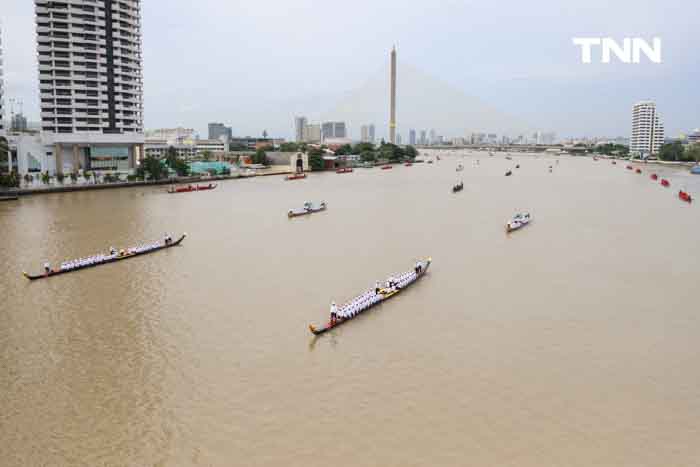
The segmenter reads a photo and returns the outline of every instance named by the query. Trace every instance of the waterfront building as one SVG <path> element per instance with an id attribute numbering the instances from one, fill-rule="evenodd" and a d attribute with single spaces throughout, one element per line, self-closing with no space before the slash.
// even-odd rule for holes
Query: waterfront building
<path id="1" fill-rule="evenodd" d="M 196 140 L 198 137 L 194 129 L 178 127 L 176 128 L 170 128 L 150 130 L 146 132 L 146 136 L 147 140 L 165 140 L 168 144 L 173 145 L 182 144 Z"/>
<path id="2" fill-rule="evenodd" d="M 323 141 L 332 138 L 347 138 L 346 127 L 345 122 L 339 121 L 335 122 L 324 122 L 321 127 L 321 136 Z"/>
<path id="3" fill-rule="evenodd" d="M 222 123 L 208 123 L 208 140 L 222 140 L 227 142 L 232 139 L 232 128 L 226 126 Z"/>
<path id="4" fill-rule="evenodd" d="M 409 132 L 409 144 L 413 146 L 417 145 L 416 144 L 416 130 L 414 129 L 410 129 Z"/>
<path id="5" fill-rule="evenodd" d="M 663 123 L 657 111 L 654 101 L 643 101 L 634 105 L 632 116 L 632 132 L 630 140 L 630 153 L 635 156 L 646 157 L 657 154 L 664 142 L 664 128 Z"/>
<path id="6" fill-rule="evenodd" d="M 59 173 L 81 169 L 126 171 L 135 168 L 137 158 L 143 154 L 143 105 L 140 0 L 73 0 L 62 2 L 47 0 L 35 0 L 41 109 L 41 127 L 45 144 L 52 146 L 55 171 Z"/>
<path id="7" fill-rule="evenodd" d="M 305 128 L 308 123 L 307 118 L 303 116 L 298 116 L 294 118 L 295 126 L 295 142 L 301 142 L 305 141 L 304 134 Z"/>
<path id="8" fill-rule="evenodd" d="M 688 134 L 687 139 L 688 144 L 696 144 L 700 143 L 700 128 L 698 128 Z"/>

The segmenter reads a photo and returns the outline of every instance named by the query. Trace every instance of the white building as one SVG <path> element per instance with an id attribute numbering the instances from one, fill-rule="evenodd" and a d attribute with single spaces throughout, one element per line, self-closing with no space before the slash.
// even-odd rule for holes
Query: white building
<path id="1" fill-rule="evenodd" d="M 655 103 L 651 101 L 643 101 L 634 105 L 632 119 L 632 132 L 630 140 L 630 153 L 636 156 L 647 157 L 658 153 L 661 147 L 664 143 L 664 128 L 663 123 L 657 112 Z"/>
<path id="2" fill-rule="evenodd" d="M 51 145 L 56 172 L 74 171 L 79 169 L 128 171 L 135 168 L 136 160 L 144 154 L 140 0 L 68 0 L 60 2 L 48 0 L 35 0 L 37 31 L 42 133 L 45 145 Z"/>
<path id="3" fill-rule="evenodd" d="M 324 122 L 321 127 L 321 135 L 324 142 L 328 139 L 345 138 L 347 137 L 347 133 L 346 126 L 345 122 L 338 121 L 336 122 Z"/>
<path id="4" fill-rule="evenodd" d="M 321 142 L 321 126 L 318 124 L 306 124 L 304 130 L 303 141 L 309 143 L 317 143 Z"/>
<path id="5" fill-rule="evenodd" d="M 689 144 L 696 144 L 700 143 L 700 128 L 696 129 L 687 136 L 688 145 Z"/>

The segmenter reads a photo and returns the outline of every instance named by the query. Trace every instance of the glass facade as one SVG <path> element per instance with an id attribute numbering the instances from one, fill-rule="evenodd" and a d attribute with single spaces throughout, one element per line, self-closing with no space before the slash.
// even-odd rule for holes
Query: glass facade
<path id="1" fill-rule="evenodd" d="M 92 170 L 117 171 L 129 171 L 129 146 L 93 146 L 89 148 L 89 168 Z"/>

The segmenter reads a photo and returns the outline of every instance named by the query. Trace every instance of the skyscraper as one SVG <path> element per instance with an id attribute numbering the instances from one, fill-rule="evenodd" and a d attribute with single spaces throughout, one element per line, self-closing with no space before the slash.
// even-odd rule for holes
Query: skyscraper
<path id="1" fill-rule="evenodd" d="M 345 122 L 323 122 L 321 130 L 323 140 L 331 138 L 346 138 L 346 127 Z"/>
<path id="2" fill-rule="evenodd" d="M 425 145 L 427 144 L 426 131 L 427 130 L 421 130 L 420 135 L 419 144 L 421 145 Z"/>
<path id="3" fill-rule="evenodd" d="M 374 144 L 375 142 L 375 126 L 373 123 L 369 125 L 369 135 L 368 133 L 369 138 L 368 140 L 369 142 Z"/>
<path id="4" fill-rule="evenodd" d="M 664 142 L 664 128 L 663 123 L 658 114 L 655 103 L 651 101 L 643 101 L 634 105 L 632 119 L 632 133 L 630 141 L 630 152 L 634 155 L 645 157 L 650 155 L 657 154 Z"/>
<path id="5" fill-rule="evenodd" d="M 431 129 L 429 133 L 429 144 L 436 144 L 437 140 L 436 139 L 436 133 L 434 129 Z"/>
<path id="6" fill-rule="evenodd" d="M 396 50 L 393 46 L 391 53 L 391 66 L 390 89 L 390 120 L 389 125 L 390 135 L 390 142 L 395 143 L 396 114 Z"/>
<path id="7" fill-rule="evenodd" d="M 401 135 L 400 133 L 396 133 L 396 143 L 394 144 L 400 145 L 402 144 L 402 140 Z"/>
<path id="8" fill-rule="evenodd" d="M 304 130 L 308 122 L 306 117 L 302 116 L 298 116 L 294 118 L 295 126 L 295 141 L 300 142 L 304 141 Z"/>
<path id="9" fill-rule="evenodd" d="M 143 104 L 140 0 L 73 0 L 61 2 L 46 0 L 35 0 L 41 108 L 41 125 L 46 143 L 53 145 L 56 171 L 61 174 L 64 169 L 64 151 L 69 150 L 68 158 L 72 170 L 83 168 L 94 170 L 126 170 L 135 168 L 136 150 L 143 156 Z"/>
<path id="10" fill-rule="evenodd" d="M 416 145 L 416 130 L 414 129 L 410 129 L 409 132 L 409 145 L 413 145 L 412 146 Z"/>
<path id="11" fill-rule="evenodd" d="M 232 128 L 226 126 L 222 123 L 208 123 L 208 140 L 218 140 L 223 136 L 226 142 L 232 140 Z"/>
<path id="12" fill-rule="evenodd" d="M 369 142 L 369 127 L 366 125 L 362 125 L 361 128 L 361 142 Z"/>

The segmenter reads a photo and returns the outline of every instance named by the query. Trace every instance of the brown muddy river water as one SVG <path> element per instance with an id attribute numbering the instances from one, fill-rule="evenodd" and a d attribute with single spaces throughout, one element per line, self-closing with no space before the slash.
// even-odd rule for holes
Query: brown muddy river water
<path id="1" fill-rule="evenodd" d="M 700 210 L 677 199 L 679 187 L 700 195 L 700 178 L 678 169 L 641 166 L 643 175 L 588 158 L 513 156 L 513 161 L 481 154 L 462 157 L 443 155 L 441 162 L 389 169 L 358 169 L 353 174 L 313 173 L 307 180 L 288 182 L 276 176 L 223 182 L 214 191 L 169 195 L 160 187 L 35 196 L 0 205 L 0 462 L 1 466 L 617 466 L 687 466 L 700 464 L 700 248 Z M 401 295 L 316 340 L 306 326 L 325 322 L 331 300 L 345 301 L 391 274 L 411 268 L 417 257 L 433 257 L 429 274 Z M 20 272 L 38 272 L 42 265 L 160 238 L 165 234 L 189 233 L 182 246 L 138 258 L 30 283 Z M 328 202 L 328 211 L 290 220 L 285 213 L 308 200 Z M 533 223 L 507 236 L 503 224 L 518 210 L 531 211 Z M 670 190 L 648 179 L 652 170 L 670 179 Z M 452 195 L 452 184 L 464 179 L 464 191 Z M 520 162 L 512 177 L 503 174 Z M 460 160 L 466 169 L 454 172 Z"/>

